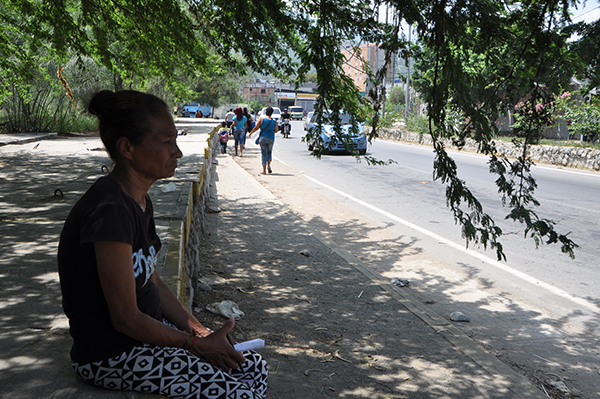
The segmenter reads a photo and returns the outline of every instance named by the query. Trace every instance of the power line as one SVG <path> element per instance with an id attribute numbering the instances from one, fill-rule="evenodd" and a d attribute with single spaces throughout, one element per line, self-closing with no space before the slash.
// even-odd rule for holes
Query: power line
<path id="1" fill-rule="evenodd" d="M 600 8 L 600 6 L 597 6 L 587 11 L 586 12 L 575 17 L 573 17 L 573 20 L 577 19 L 599 8 Z"/>

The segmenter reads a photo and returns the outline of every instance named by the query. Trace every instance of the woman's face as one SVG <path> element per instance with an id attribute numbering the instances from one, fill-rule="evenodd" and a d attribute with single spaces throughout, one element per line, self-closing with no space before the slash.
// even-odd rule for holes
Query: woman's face
<path id="1" fill-rule="evenodd" d="M 178 163 L 177 159 L 183 156 L 176 142 L 177 136 L 177 131 L 170 115 L 165 110 L 152 118 L 152 129 L 140 144 L 134 147 L 132 163 L 132 167 L 140 174 L 145 177 L 154 181 L 173 176 Z"/>

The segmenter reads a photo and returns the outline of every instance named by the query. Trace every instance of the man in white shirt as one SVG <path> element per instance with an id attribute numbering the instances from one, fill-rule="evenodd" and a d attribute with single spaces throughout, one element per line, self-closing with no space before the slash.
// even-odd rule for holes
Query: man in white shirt
<path id="1" fill-rule="evenodd" d="M 227 123 L 227 128 L 230 128 L 233 122 L 233 117 L 234 119 L 235 114 L 232 109 L 229 109 L 225 117 L 226 125 Z"/>

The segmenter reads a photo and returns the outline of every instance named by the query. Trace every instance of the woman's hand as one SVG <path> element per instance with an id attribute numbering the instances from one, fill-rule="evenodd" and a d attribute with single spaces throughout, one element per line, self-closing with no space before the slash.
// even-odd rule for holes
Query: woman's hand
<path id="1" fill-rule="evenodd" d="M 245 357 L 240 352 L 236 351 L 227 338 L 227 334 L 233 327 L 235 323 L 234 319 L 230 318 L 220 329 L 203 338 L 198 338 L 194 344 L 188 351 L 204 359 L 209 363 L 225 371 L 239 368 L 241 364 L 246 361 Z"/>

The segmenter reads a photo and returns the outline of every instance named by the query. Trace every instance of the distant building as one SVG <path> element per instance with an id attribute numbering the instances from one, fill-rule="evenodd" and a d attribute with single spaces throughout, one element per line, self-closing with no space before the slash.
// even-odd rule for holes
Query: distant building
<path id="1" fill-rule="evenodd" d="M 267 83 L 256 83 L 251 85 L 250 85 L 243 88 L 243 98 L 249 101 L 257 101 L 264 104 L 272 105 L 274 94 L 276 90 L 274 86 L 271 86 Z"/>
<path id="2" fill-rule="evenodd" d="M 246 85 L 243 89 L 243 98 L 249 101 L 257 101 L 265 105 L 269 105 L 275 107 L 280 107 L 282 110 L 290 106 L 301 106 L 308 112 L 313 110 L 317 95 L 315 92 L 316 85 L 313 83 L 308 83 L 304 84 L 296 90 L 294 84 L 257 80 L 256 82 Z"/>
<path id="3" fill-rule="evenodd" d="M 371 86 L 367 81 L 368 75 L 366 71 L 370 70 L 373 74 L 384 65 L 385 59 L 385 51 L 381 49 L 375 44 L 371 43 L 361 45 L 357 47 L 349 46 L 341 50 L 345 58 L 345 61 L 342 68 L 343 73 L 351 78 L 358 89 L 360 90 L 361 94 L 366 95 Z M 387 65 L 386 82 L 390 84 L 393 78 L 392 65 Z"/>

